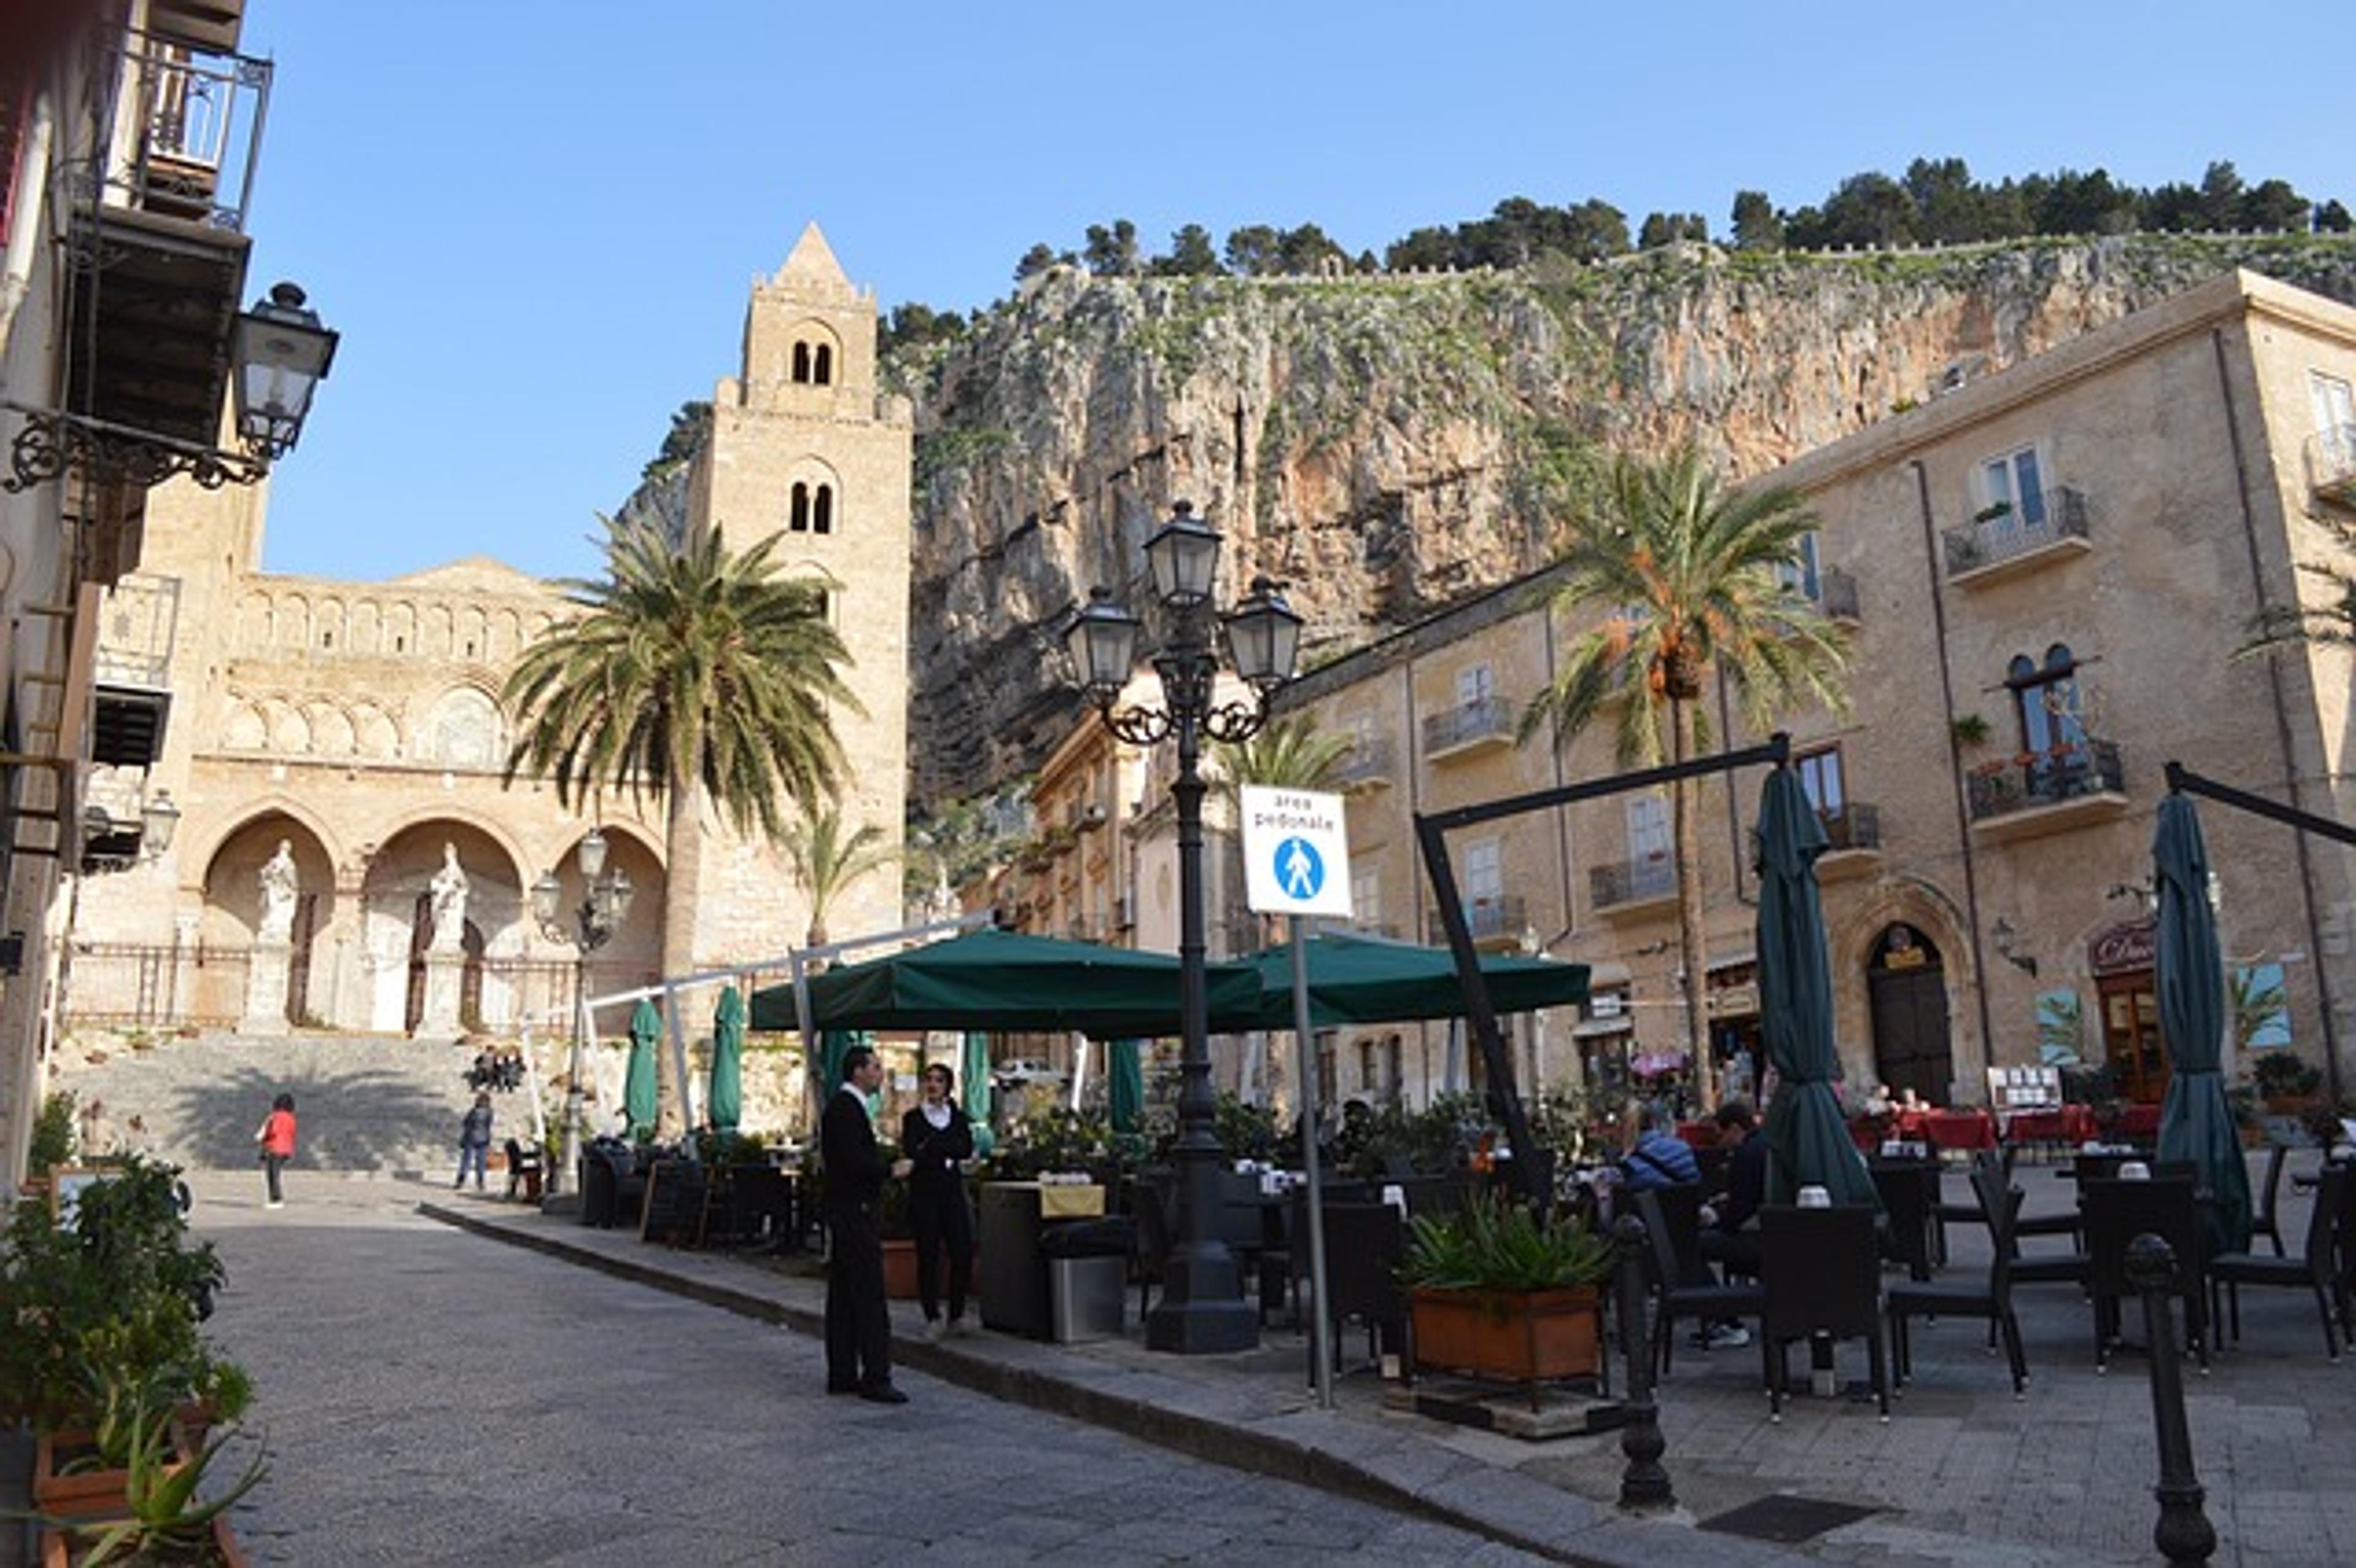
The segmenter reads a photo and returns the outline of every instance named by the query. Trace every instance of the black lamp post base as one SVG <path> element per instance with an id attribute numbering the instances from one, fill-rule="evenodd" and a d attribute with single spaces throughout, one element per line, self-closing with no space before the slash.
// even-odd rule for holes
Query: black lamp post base
<path id="1" fill-rule="evenodd" d="M 1257 1310 L 1242 1300 L 1173 1300 L 1173 1293 L 1166 1293 L 1149 1314 L 1146 1322 L 1146 1345 L 1150 1350 L 1184 1354 L 1218 1354 L 1255 1349 L 1258 1345 L 1258 1325 Z"/>

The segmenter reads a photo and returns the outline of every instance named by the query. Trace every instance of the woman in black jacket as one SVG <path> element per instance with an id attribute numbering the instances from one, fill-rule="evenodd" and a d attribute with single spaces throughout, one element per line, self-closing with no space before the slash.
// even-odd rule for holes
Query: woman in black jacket
<path id="1" fill-rule="evenodd" d="M 902 1155 L 911 1162 L 909 1210 L 917 1258 L 919 1295 L 928 1339 L 971 1331 L 964 1317 L 973 1255 L 972 1228 L 960 1163 L 974 1157 L 974 1142 L 969 1117 L 953 1102 L 954 1072 L 946 1064 L 933 1063 L 923 1070 L 921 1104 L 904 1114 L 901 1140 Z M 948 1253 L 948 1317 L 945 1326 L 940 1315 L 940 1252 L 945 1245 Z"/>

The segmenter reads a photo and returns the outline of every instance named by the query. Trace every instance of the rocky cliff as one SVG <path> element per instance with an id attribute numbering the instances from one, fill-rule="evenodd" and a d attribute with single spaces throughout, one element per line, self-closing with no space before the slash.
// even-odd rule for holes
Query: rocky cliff
<path id="1" fill-rule="evenodd" d="M 1056 621 L 1092 585 L 1141 569 L 1141 542 L 1176 497 L 1190 498 L 1228 538 L 1222 578 L 1230 593 L 1258 571 L 1281 578 L 1310 623 L 1310 650 L 1340 651 L 1537 566 L 1592 455 L 1697 437 L 1738 476 L 1761 472 L 1971 378 L 2006 367 L 2239 264 L 2356 304 L 2356 247 L 2345 240 L 2152 237 L 1918 252 L 1767 257 L 1680 246 L 1593 267 L 1542 265 L 1516 272 L 1320 279 L 1098 279 L 1058 269 L 990 313 L 961 338 L 894 358 L 886 371 L 918 406 L 912 669 L 917 798 L 962 795 L 1024 770 L 1066 731 L 1076 705 L 1058 667 Z"/>

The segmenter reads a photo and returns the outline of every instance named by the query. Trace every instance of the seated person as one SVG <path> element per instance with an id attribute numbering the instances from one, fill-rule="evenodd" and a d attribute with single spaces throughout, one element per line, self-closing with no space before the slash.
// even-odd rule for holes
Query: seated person
<path id="1" fill-rule="evenodd" d="M 1769 1149 L 1750 1104 L 1735 1098 L 1722 1103 L 1715 1117 L 1720 1147 L 1731 1147 L 1728 1193 L 1722 1201 L 1704 1211 L 1700 1245 L 1703 1257 L 1755 1278 L 1761 1274 L 1761 1244 L 1756 1218 L 1765 1197 Z"/>
<path id="2" fill-rule="evenodd" d="M 1621 1169 L 1623 1187 L 1631 1193 L 1699 1180 L 1699 1167 L 1691 1147 L 1664 1126 L 1659 1113 L 1631 1105 L 1623 1124 Z"/>

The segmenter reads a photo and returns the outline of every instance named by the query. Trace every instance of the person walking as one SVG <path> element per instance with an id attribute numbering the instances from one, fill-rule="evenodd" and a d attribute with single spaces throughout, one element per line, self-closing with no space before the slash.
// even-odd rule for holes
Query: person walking
<path id="1" fill-rule="evenodd" d="M 487 1150 L 492 1139 L 494 1114 L 490 1093 L 478 1091 L 472 1107 L 465 1114 L 462 1121 L 457 1173 L 453 1190 L 463 1187 L 470 1163 L 474 1170 L 477 1192 L 485 1190 Z"/>
<path id="2" fill-rule="evenodd" d="M 283 1092 L 274 1098 L 272 1108 L 255 1135 L 266 1177 L 266 1210 L 283 1209 L 282 1171 L 294 1154 L 297 1127 L 294 1096 Z"/>
<path id="3" fill-rule="evenodd" d="M 891 1381 L 889 1319 L 883 1268 L 880 1205 L 884 1179 L 906 1178 L 913 1167 L 906 1158 L 886 1164 L 875 1136 L 867 1098 L 883 1083 L 884 1067 L 872 1048 L 854 1044 L 843 1055 L 841 1083 L 821 1116 L 820 1146 L 825 1182 L 824 1207 L 830 1245 L 825 1318 L 828 1392 L 854 1394 L 878 1403 L 899 1404 L 908 1398 Z"/>
<path id="4" fill-rule="evenodd" d="M 916 1252 L 918 1289 L 928 1339 L 971 1332 L 964 1315 L 969 1285 L 974 1237 L 960 1164 L 975 1153 L 970 1118 L 953 1100 L 954 1072 L 947 1064 L 936 1062 L 926 1067 L 921 1079 L 921 1103 L 903 1115 L 901 1147 L 912 1168 L 909 1179 L 910 1213 Z M 948 1316 L 945 1322 L 940 1314 L 940 1253 L 945 1245 L 948 1252 Z"/>

